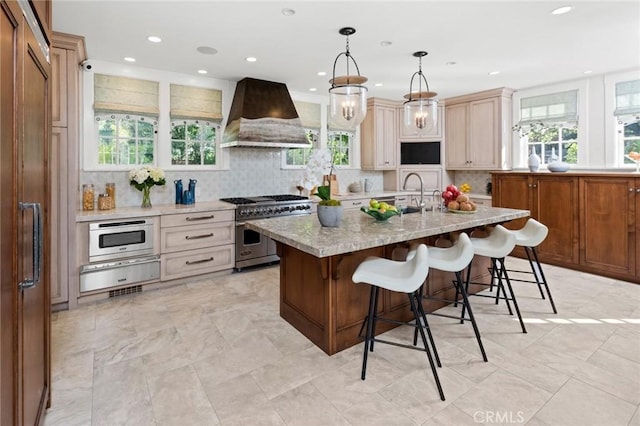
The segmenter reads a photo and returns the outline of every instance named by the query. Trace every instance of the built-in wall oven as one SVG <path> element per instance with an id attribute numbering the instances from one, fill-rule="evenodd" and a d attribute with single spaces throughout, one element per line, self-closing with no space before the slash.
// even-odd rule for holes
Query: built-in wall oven
<path id="1" fill-rule="evenodd" d="M 89 224 L 89 264 L 82 266 L 80 272 L 80 291 L 85 292 L 158 279 L 160 275 L 160 257 L 154 254 L 154 218 L 141 218 L 136 220 L 95 222 Z"/>

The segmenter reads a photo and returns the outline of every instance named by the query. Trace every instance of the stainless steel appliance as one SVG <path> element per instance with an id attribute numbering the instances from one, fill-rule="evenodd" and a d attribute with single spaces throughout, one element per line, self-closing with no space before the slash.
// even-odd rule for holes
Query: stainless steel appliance
<path id="1" fill-rule="evenodd" d="M 140 218 L 142 219 L 123 221 L 110 221 L 91 223 L 89 227 L 89 261 L 94 262 L 117 259 L 121 259 L 125 257 L 149 255 L 153 254 L 153 219 L 149 218 Z"/>
<path id="2" fill-rule="evenodd" d="M 84 292 L 96 290 L 157 279 L 160 277 L 160 261 L 159 256 L 150 256 L 148 257 L 139 257 L 103 263 L 85 265 L 81 267 L 80 276 L 80 291 Z"/>
<path id="3" fill-rule="evenodd" d="M 89 224 L 89 264 L 80 267 L 80 291 L 85 292 L 158 279 L 160 275 L 160 257 L 153 255 L 154 249 L 154 220 L 150 218 L 134 219 L 136 220 L 98 222 Z"/>
<path id="4" fill-rule="evenodd" d="M 307 197 L 285 194 L 283 195 L 274 195 L 251 197 L 221 198 L 221 201 L 228 202 L 236 205 L 236 245 L 235 268 L 238 272 L 244 267 L 257 265 L 279 261 L 279 257 L 276 255 L 275 242 L 269 238 L 255 231 L 248 229 L 244 226 L 245 222 L 252 220 L 283 216 L 310 214 L 312 203 Z"/>

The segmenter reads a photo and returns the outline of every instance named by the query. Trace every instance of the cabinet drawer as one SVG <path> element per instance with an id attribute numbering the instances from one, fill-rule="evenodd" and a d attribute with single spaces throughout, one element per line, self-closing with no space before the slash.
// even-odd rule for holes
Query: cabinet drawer
<path id="1" fill-rule="evenodd" d="M 195 225 L 165 228 L 161 228 L 161 253 L 165 253 L 216 246 L 234 242 L 235 230 L 234 222 L 221 223 L 205 225 Z"/>
<path id="2" fill-rule="evenodd" d="M 478 205 L 491 207 L 492 203 L 492 201 L 491 199 L 479 198 L 470 197 L 471 200 Z"/>
<path id="3" fill-rule="evenodd" d="M 221 222 L 232 221 L 234 220 L 235 210 L 222 210 L 218 211 L 210 211 L 190 213 L 181 214 L 161 215 L 161 227 L 170 227 L 188 225 L 198 225 Z"/>
<path id="4" fill-rule="evenodd" d="M 234 264 L 235 244 L 228 244 L 215 247 L 185 251 L 177 253 L 165 254 L 161 255 L 161 279 L 162 281 L 202 274 L 233 268 Z"/>
<path id="5" fill-rule="evenodd" d="M 347 210 L 352 209 L 358 209 L 363 206 L 368 206 L 369 202 L 369 198 L 365 199 L 356 199 L 346 200 L 342 201 L 343 209 Z"/>

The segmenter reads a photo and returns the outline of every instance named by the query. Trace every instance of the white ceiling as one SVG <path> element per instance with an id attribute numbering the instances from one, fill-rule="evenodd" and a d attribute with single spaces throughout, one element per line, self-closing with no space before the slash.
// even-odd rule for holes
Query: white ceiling
<path id="1" fill-rule="evenodd" d="M 640 68 L 640 1 L 357 1 L 173 1 L 53 0 L 53 30 L 84 36 L 89 58 L 122 64 L 125 56 L 136 57 L 136 66 L 195 75 L 198 69 L 207 69 L 209 77 L 233 81 L 250 77 L 286 83 L 290 91 L 305 92 L 314 86 L 319 94 L 327 94 L 335 57 L 345 49 L 345 37 L 337 32 L 343 26 L 355 27 L 357 31 L 350 39 L 350 50 L 364 76 L 368 77 L 369 96 L 398 99 L 408 92 L 411 75 L 418 69 L 418 60 L 412 56 L 413 51 L 424 50 L 430 53 L 423 60 L 423 69 L 431 89 L 442 98 L 503 86 L 520 89 L 585 77 L 584 71 L 591 70 L 593 75 Z M 552 9 L 568 4 L 575 8 L 567 15 L 550 15 Z M 214 47 L 219 53 L 206 56 L 196 51 L 198 46 Z M 162 43 L 154 44 L 145 40 L 150 34 L 162 37 Z M 335 74 L 345 75 L 345 61 L 341 60 Z M 282 8 L 295 9 L 294 16 L 283 16 Z M 257 57 L 255 64 L 244 61 L 247 56 Z M 381 47 L 381 41 L 392 41 L 389 47 Z M 318 71 L 326 71 L 328 76 L 317 76 Z M 493 71 L 501 71 L 498 75 L 488 75 Z"/>

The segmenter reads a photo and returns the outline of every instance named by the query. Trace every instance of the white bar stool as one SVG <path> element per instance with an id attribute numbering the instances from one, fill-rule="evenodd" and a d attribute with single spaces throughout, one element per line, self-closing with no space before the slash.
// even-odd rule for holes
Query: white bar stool
<path id="1" fill-rule="evenodd" d="M 516 272 L 526 274 L 532 274 L 536 281 L 511 278 L 511 281 L 534 283 L 537 284 L 542 299 L 546 299 L 542 286 L 544 286 L 553 311 L 557 315 L 557 310 L 549 289 L 548 284 L 537 255 L 536 247 L 540 245 L 546 238 L 548 234 L 548 227 L 532 218 L 529 218 L 524 227 L 518 230 L 510 230 L 516 237 L 515 245 L 523 247 L 530 265 L 532 271 L 513 270 L 509 269 L 508 272 Z"/>
<path id="2" fill-rule="evenodd" d="M 475 254 L 491 258 L 491 283 L 485 283 L 473 282 L 472 284 L 491 286 L 497 278 L 498 292 L 496 296 L 478 293 L 473 296 L 496 298 L 496 305 L 499 299 L 505 300 L 510 315 L 513 315 L 509 301 L 513 302 L 521 327 L 523 333 L 527 333 L 525 325 L 522 319 L 515 295 L 512 288 L 504 263 L 505 257 L 511 253 L 515 246 L 515 234 L 500 225 L 496 225 L 487 238 L 470 238 Z M 465 286 L 467 291 L 470 283 L 471 268 L 472 264 L 469 264 L 467 277 Z M 503 278 L 509 291 L 506 291 L 503 282 Z M 498 295 L 501 290 L 504 296 Z M 463 314 L 464 316 L 465 306 L 463 306 Z"/>
<path id="3" fill-rule="evenodd" d="M 468 318 L 465 317 L 463 309 L 461 316 L 456 316 L 435 312 L 429 314 L 434 315 L 451 318 L 459 319 L 461 323 L 468 319 L 471 323 L 478 343 L 484 362 L 488 361 L 482 342 L 481 337 L 468 298 L 467 292 L 464 285 L 463 274 L 464 270 L 469 266 L 474 256 L 474 248 L 469 237 L 466 233 L 460 233 L 457 239 L 451 247 L 444 248 L 428 246 L 429 258 L 429 268 L 455 273 L 454 284 L 456 288 L 456 300 L 454 301 L 437 298 L 428 295 L 423 298 L 448 302 L 456 302 L 457 306 L 458 295 L 462 294 L 462 303 L 468 314 Z M 414 338 L 414 346 L 417 341 L 417 329 Z M 422 286 L 419 294 L 422 295 Z"/>
<path id="4" fill-rule="evenodd" d="M 368 315 L 366 319 L 367 328 L 365 340 L 361 378 L 365 380 L 368 352 L 373 350 L 373 343 L 377 342 L 426 352 L 441 400 L 446 400 L 442 388 L 424 330 L 428 325 L 422 303 L 417 291 L 422 285 L 427 277 L 429 269 L 427 247 L 422 243 L 416 250 L 415 254 L 411 259 L 404 261 L 396 261 L 372 256 L 364 260 L 356 269 L 352 276 L 352 282 L 357 283 L 367 283 L 371 285 L 371 290 Z M 377 316 L 377 301 L 380 288 L 407 294 L 416 324 L 405 323 Z M 375 331 L 377 321 L 383 321 L 403 325 L 409 325 L 417 328 L 421 336 L 424 348 L 408 345 L 376 338 Z M 432 340 L 431 342 L 435 352 L 435 347 Z"/>

